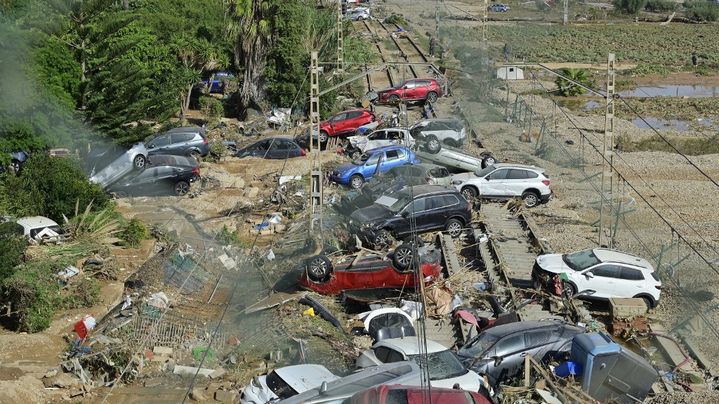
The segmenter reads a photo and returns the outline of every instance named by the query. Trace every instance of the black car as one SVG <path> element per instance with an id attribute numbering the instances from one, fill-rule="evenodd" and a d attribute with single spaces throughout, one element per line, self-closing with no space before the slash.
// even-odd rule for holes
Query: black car
<path id="1" fill-rule="evenodd" d="M 434 185 L 405 186 L 402 190 L 390 195 L 384 195 L 379 198 L 370 206 L 357 210 L 351 214 L 350 226 L 356 231 L 362 241 L 379 248 L 385 247 L 391 244 L 392 239 L 406 239 L 414 233 L 422 233 L 444 229 L 453 237 L 457 236 L 471 223 L 471 204 L 455 189 Z"/>
<path id="2" fill-rule="evenodd" d="M 245 147 L 238 149 L 235 153 L 235 157 L 258 157 L 268 159 L 283 159 L 295 157 L 304 156 L 305 152 L 296 142 L 290 139 L 281 137 L 268 137 L 251 144 Z"/>
<path id="3" fill-rule="evenodd" d="M 181 127 L 171 129 L 159 135 L 149 138 L 145 142 L 149 155 L 168 154 L 175 155 L 190 156 L 195 158 L 208 156 L 210 150 L 209 143 L 205 133 L 207 129 L 198 127 Z"/>
<path id="4" fill-rule="evenodd" d="M 182 162 L 183 157 L 179 156 L 172 156 L 176 158 L 175 165 L 161 162 L 168 159 L 165 157 L 153 156 L 149 158 L 150 164 L 145 170 L 132 172 L 109 187 L 108 191 L 120 197 L 130 195 L 157 195 L 173 193 L 179 196 L 183 196 L 189 192 L 190 188 L 190 184 L 198 179 L 200 174 L 199 166 L 194 159 L 186 158 Z"/>
<path id="5" fill-rule="evenodd" d="M 516 376 L 522 371 L 524 364 L 524 357 L 528 354 L 540 362 L 545 362 L 553 358 L 559 359 L 569 353 L 574 336 L 586 332 L 583 328 L 576 327 L 559 320 L 545 320 L 541 321 L 523 321 L 500 325 L 489 328 L 479 334 L 466 343 L 457 353 L 463 361 L 466 367 L 480 374 L 486 374 L 494 387 L 503 382 Z"/>

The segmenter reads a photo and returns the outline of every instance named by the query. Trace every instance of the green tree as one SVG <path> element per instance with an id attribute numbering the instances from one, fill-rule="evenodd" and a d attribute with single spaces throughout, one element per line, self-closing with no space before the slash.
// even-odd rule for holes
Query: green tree
<path id="1" fill-rule="evenodd" d="M 563 96 L 571 97 L 580 95 L 584 93 L 585 89 L 573 82 L 577 82 L 586 87 L 590 87 L 594 84 L 589 75 L 588 70 L 584 69 L 568 68 L 560 69 L 560 74 L 565 77 L 573 81 L 567 80 L 561 77 L 557 77 L 555 81 L 558 88 L 558 92 Z"/>
<path id="2" fill-rule="evenodd" d="M 23 235 L 21 226 L 13 222 L 0 223 L 0 283 L 13 274 L 16 267 L 22 262 L 24 253 L 27 246 L 27 241 Z"/>
<path id="3" fill-rule="evenodd" d="M 647 0 L 613 0 L 613 4 L 616 10 L 629 14 L 635 15 L 641 10 L 645 7 Z"/>

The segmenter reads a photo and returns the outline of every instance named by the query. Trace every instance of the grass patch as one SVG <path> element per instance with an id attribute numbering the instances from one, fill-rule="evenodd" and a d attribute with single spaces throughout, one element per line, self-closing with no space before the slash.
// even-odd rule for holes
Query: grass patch
<path id="1" fill-rule="evenodd" d="M 703 98 L 654 97 L 649 98 L 636 98 L 627 101 L 630 106 L 636 110 L 643 116 L 650 116 L 667 119 L 677 119 L 690 122 L 694 121 L 698 118 L 703 118 L 719 116 L 719 99 L 711 97 Z M 617 108 L 617 116 L 626 119 L 633 119 L 637 117 L 630 109 L 625 106 L 623 102 L 619 102 L 615 104 Z"/>
<path id="2" fill-rule="evenodd" d="M 663 136 L 683 154 L 692 155 L 719 154 L 719 136 L 716 135 L 711 138 L 697 137 L 675 137 Z M 651 137 L 635 141 L 626 136 L 620 136 L 617 141 L 617 145 L 620 150 L 627 152 L 652 151 L 671 152 L 675 152 L 674 149 L 661 138 L 655 135 Z"/>

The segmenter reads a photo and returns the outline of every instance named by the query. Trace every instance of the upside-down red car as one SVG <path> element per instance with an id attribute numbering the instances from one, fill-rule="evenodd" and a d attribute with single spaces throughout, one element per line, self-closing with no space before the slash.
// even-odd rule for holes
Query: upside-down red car
<path id="1" fill-rule="evenodd" d="M 314 256 L 307 261 L 300 276 L 299 283 L 301 287 L 321 294 L 335 295 L 344 291 L 357 290 L 378 289 L 413 288 L 415 284 L 414 272 L 411 268 L 412 256 L 412 245 L 406 243 L 401 245 L 392 252 L 384 256 L 373 254 L 359 254 L 341 257 L 333 262 L 326 256 L 322 255 Z M 438 249 L 423 246 L 417 248 L 422 275 L 425 280 L 432 281 L 437 280 L 441 274 L 440 261 L 441 255 Z"/>

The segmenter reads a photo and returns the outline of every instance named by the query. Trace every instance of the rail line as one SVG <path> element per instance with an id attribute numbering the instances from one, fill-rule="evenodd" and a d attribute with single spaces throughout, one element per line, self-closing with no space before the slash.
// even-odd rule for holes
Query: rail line
<path id="1" fill-rule="evenodd" d="M 397 83 L 389 67 L 383 72 L 375 72 L 367 74 L 367 83 L 369 91 L 374 91 L 385 88 L 392 87 Z M 369 34 L 381 60 L 384 64 L 388 62 L 380 41 L 379 36 L 371 27 L 367 20 L 363 20 L 361 24 Z M 383 83 L 388 83 L 389 85 L 382 87 Z M 357 24 L 356 27 L 360 24 Z"/>

